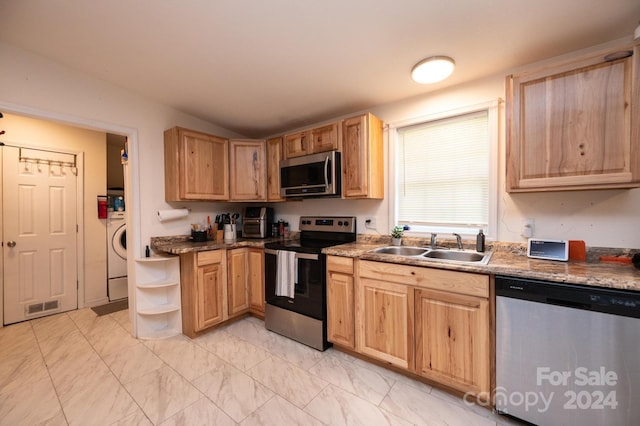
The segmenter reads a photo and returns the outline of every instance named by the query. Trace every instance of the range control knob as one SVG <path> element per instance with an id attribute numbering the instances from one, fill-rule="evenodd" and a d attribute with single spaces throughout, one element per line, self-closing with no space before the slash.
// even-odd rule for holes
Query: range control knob
<path id="1" fill-rule="evenodd" d="M 342 221 L 338 221 L 338 226 L 342 226 L 343 224 L 343 222 Z"/>

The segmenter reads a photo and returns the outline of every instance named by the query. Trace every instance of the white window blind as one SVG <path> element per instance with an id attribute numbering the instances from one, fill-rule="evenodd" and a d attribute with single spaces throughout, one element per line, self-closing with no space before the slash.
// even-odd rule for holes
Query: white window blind
<path id="1" fill-rule="evenodd" d="M 489 161 L 490 145 L 489 114 L 487 109 L 470 113 L 398 128 L 397 175 L 397 191 L 398 223 L 413 226 L 431 226 L 461 228 L 486 228 L 489 221 L 489 182 L 490 178 Z"/>

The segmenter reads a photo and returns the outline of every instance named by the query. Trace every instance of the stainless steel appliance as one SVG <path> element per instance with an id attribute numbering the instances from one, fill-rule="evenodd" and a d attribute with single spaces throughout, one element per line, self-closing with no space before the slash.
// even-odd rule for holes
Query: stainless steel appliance
<path id="1" fill-rule="evenodd" d="M 280 192 L 282 196 L 295 198 L 302 197 L 340 196 L 341 192 L 341 156 L 339 151 L 332 151 L 316 154 L 308 155 L 280 161 L 280 181 L 281 187 Z"/>
<path id="2" fill-rule="evenodd" d="M 640 418 L 640 357 L 638 353 L 640 338 L 640 293 L 634 292 L 497 276 L 496 281 L 496 379 L 495 402 L 497 411 L 540 425 L 636 425 Z"/>
<path id="3" fill-rule="evenodd" d="M 273 209 L 269 207 L 246 207 L 244 211 L 242 226 L 242 237 L 247 238 L 266 238 L 270 236 L 271 228 L 271 223 L 273 222 L 274 214 Z"/>
<path id="4" fill-rule="evenodd" d="M 326 256 L 320 252 L 323 248 L 354 241 L 356 240 L 356 217 L 318 217 L 302 216 L 299 221 L 300 239 L 265 244 L 265 324 L 266 328 L 319 350 L 328 348 L 326 324 L 327 315 L 326 302 Z M 293 297 L 279 295 L 277 291 L 278 267 L 283 265 L 281 256 L 294 256 L 296 274 L 289 277 L 294 287 Z"/>

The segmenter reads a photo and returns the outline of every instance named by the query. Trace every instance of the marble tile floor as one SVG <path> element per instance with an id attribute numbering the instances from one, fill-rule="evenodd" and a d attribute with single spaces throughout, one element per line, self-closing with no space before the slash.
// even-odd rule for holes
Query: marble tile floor
<path id="1" fill-rule="evenodd" d="M 83 309 L 0 328 L 0 425 L 316 425 L 499 425 L 516 423 L 478 406 L 469 407 L 458 398 L 432 387 L 332 349 L 320 352 L 266 330 L 262 321 L 255 318 L 246 318 L 192 340 L 182 336 L 161 340 L 137 340 L 131 336 L 128 310 L 99 317 L 90 309 Z"/>

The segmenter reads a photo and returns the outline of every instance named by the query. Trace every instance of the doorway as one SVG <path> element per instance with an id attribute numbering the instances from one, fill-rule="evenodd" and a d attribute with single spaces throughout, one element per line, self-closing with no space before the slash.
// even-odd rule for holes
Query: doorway
<path id="1" fill-rule="evenodd" d="M 2 158 L 3 232 L 6 244 L 3 251 L 4 277 L 4 325 L 52 314 L 77 309 L 78 304 L 77 231 L 77 193 L 78 167 L 76 154 L 39 149 L 33 149 L 4 146 Z"/>
<path id="2" fill-rule="evenodd" d="M 97 197 L 106 193 L 106 130 L 97 130 L 101 126 L 95 125 L 88 128 L 87 124 L 74 123 L 71 119 L 61 123 L 60 117 L 51 116 L 39 111 L 25 111 L 12 107 L 20 113 L 15 114 L 7 112 L 8 105 L 2 111 L 4 116 L 0 121 L 0 130 L 5 131 L 0 140 L 4 144 L 12 146 L 26 146 L 30 148 L 77 153 L 79 164 L 77 187 L 78 204 L 77 217 L 78 230 L 77 237 L 78 244 L 76 264 L 77 268 L 77 308 L 102 305 L 108 302 L 107 291 L 107 269 L 106 220 L 99 217 Z M 4 317 L 4 283 L 2 281 L 0 293 L 0 317 Z M 4 276 L 4 265 L 0 265 L 0 279 Z M 126 129 L 112 128 L 111 131 L 127 132 Z M 3 233 L 2 240 L 5 244 L 3 252 L 6 248 L 7 239 Z M 0 197 L 7 203 L 12 201 L 7 197 Z M 33 118 L 34 114 L 44 118 Z M 0 204 L 0 212 L 5 207 Z M 0 151 L 4 152 L 6 145 Z"/>

